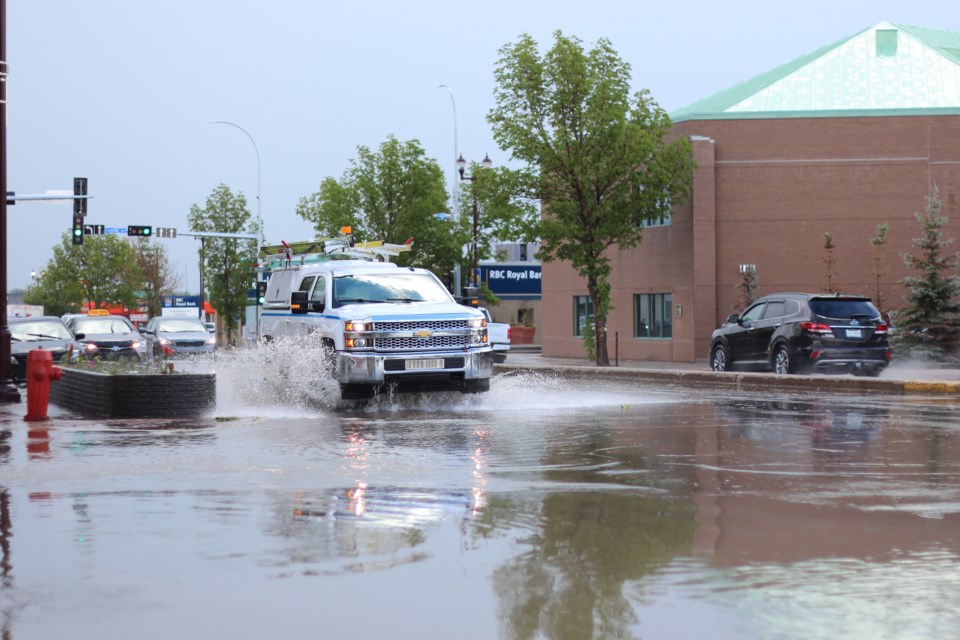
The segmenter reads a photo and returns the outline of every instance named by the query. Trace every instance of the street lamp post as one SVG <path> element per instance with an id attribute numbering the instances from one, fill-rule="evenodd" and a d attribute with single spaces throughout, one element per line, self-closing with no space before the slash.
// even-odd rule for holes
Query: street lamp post
<path id="1" fill-rule="evenodd" d="M 458 144 L 457 121 L 456 105 L 453 93 L 449 86 L 445 84 L 441 84 L 437 87 L 447 89 L 450 97 L 453 113 L 454 135 L 454 152 L 453 156 L 455 160 L 454 165 L 456 170 L 459 170 L 458 158 L 459 158 Z M 459 229 L 460 216 L 458 200 L 456 196 L 456 177 L 453 177 L 451 184 L 451 203 L 455 228 Z M 462 292 L 461 285 L 461 266 L 458 260 L 454 266 L 454 295 L 459 298 Z"/>
<path id="2" fill-rule="evenodd" d="M 258 241 L 257 252 L 259 256 L 260 248 L 265 245 L 264 236 L 264 231 L 262 213 L 261 182 L 261 166 L 259 149 L 252 135 L 239 125 L 228 121 L 208 121 L 212 124 L 223 124 L 235 127 L 245 134 L 254 146 L 257 160 L 257 209 Z M 260 308 L 258 304 L 256 307 L 256 339 L 259 344 L 260 338 Z M 201 286 L 201 300 L 203 296 L 202 285 Z M 201 273 L 201 283 L 202 281 L 202 271 Z"/>
<path id="3" fill-rule="evenodd" d="M 461 153 L 456 162 L 457 167 L 461 180 L 467 180 L 471 182 L 472 209 L 472 267 L 471 284 L 475 287 L 479 287 L 478 268 L 478 207 L 475 184 L 476 175 L 465 175 L 466 162 Z M 492 162 L 487 154 L 481 164 L 482 169 L 488 169 L 492 166 Z"/>

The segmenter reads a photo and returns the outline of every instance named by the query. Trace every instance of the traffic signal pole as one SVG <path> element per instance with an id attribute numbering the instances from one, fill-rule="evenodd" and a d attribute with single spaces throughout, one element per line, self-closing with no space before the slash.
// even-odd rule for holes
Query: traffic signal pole
<path id="1" fill-rule="evenodd" d="M 11 334 L 7 320 L 7 264 L 8 260 L 7 215 L 7 133 L 6 129 L 7 117 L 7 82 L 6 31 L 7 27 L 6 8 L 6 0 L 0 0 L 0 128 L 0 192 L 4 196 L 0 201 L 0 306 L 0 402 L 20 402 L 21 396 L 11 377 Z"/>

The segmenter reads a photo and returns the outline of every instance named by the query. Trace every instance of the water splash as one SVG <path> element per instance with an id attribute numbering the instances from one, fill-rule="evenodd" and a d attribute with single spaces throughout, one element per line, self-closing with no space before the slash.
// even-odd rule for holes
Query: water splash
<path id="1" fill-rule="evenodd" d="M 639 390 L 634 386 L 624 387 L 607 383 L 593 384 L 579 380 L 572 380 L 552 371 L 509 371 L 493 375 L 489 393 L 465 394 L 455 391 L 424 393 L 399 393 L 387 388 L 372 399 L 360 402 L 340 400 L 339 386 L 330 370 L 320 334 L 307 334 L 298 336 L 288 336 L 240 349 L 222 351 L 217 355 L 218 401 L 217 412 L 221 415 L 262 415 L 267 408 L 271 417 L 296 417 L 346 411 L 372 413 L 432 410 L 451 412 L 548 410 L 575 407 L 598 407 L 623 404 L 625 392 L 633 397 Z M 662 401 L 661 394 L 646 389 L 640 398 L 634 397 L 631 402 Z"/>
<path id="2" fill-rule="evenodd" d="M 293 416 L 336 408 L 339 401 L 339 386 L 330 373 L 320 334 L 298 336 L 284 337 L 239 349 L 222 352 L 217 357 L 218 397 L 218 412 L 230 411 L 242 413 L 244 409 L 269 407 L 273 416 L 277 410 L 288 410 Z"/>

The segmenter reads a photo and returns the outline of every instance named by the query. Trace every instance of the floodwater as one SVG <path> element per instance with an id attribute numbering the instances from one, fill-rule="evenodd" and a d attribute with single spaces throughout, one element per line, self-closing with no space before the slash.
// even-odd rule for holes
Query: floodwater
<path id="1" fill-rule="evenodd" d="M 263 359 L 218 359 L 219 406 L 213 415 L 187 420 L 90 421 L 51 407 L 49 422 L 26 423 L 24 405 L 0 412 L 0 636 L 5 640 L 61 638 L 529 638 L 880 639 L 960 637 L 960 404 L 927 399 L 736 395 L 623 384 L 596 386 L 540 374 L 499 375 L 487 395 L 382 398 L 357 409 L 331 407 L 325 385 L 304 403 L 307 374 L 278 374 L 287 353 Z"/>

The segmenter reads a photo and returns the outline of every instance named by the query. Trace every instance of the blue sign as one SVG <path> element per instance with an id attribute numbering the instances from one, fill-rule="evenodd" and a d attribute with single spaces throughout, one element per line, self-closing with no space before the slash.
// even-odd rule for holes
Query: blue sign
<path id="1" fill-rule="evenodd" d="M 486 283 L 492 292 L 500 298 L 509 299 L 541 299 L 541 266 L 537 264 L 503 264 L 501 265 L 479 265 L 481 281 Z"/>
<path id="2" fill-rule="evenodd" d="M 110 234 L 116 234 L 127 235 L 127 227 L 106 227 L 105 233 Z"/>
<path id="3" fill-rule="evenodd" d="M 170 308 L 194 308 L 199 309 L 200 305 L 200 296 L 163 296 L 163 307 Z"/>

